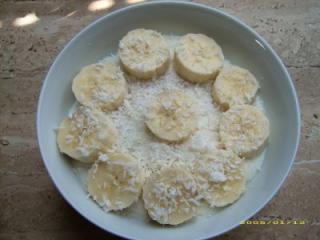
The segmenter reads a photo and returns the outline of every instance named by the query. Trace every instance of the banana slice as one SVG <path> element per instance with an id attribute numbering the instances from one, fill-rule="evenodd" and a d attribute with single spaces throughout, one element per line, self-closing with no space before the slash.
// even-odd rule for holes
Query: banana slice
<path id="1" fill-rule="evenodd" d="M 125 97 L 127 94 L 127 84 L 119 65 L 115 62 L 110 62 L 106 64 L 95 64 L 89 65 L 81 69 L 81 70 L 73 80 L 72 86 L 72 90 L 76 98 L 82 105 L 89 106 L 93 108 L 99 108 L 105 111 L 109 111 L 117 109 L 123 102 Z"/>
<path id="2" fill-rule="evenodd" d="M 197 193 L 196 184 L 190 172 L 183 168 L 172 167 L 170 168 L 166 168 L 147 179 L 147 180 L 143 188 L 143 197 L 144 205 L 147 210 L 150 217 L 161 224 L 177 225 L 190 219 L 195 215 L 199 202 L 197 198 Z"/>
<path id="3" fill-rule="evenodd" d="M 140 79 L 146 80 L 163 74 L 167 69 L 169 65 L 170 57 L 170 53 L 169 48 L 166 42 L 160 33 L 152 30 L 142 29 L 136 29 L 127 33 L 121 40 L 119 44 L 119 55 L 123 68 L 130 74 Z"/>
<path id="4" fill-rule="evenodd" d="M 249 158 L 254 156 L 258 154 L 264 147 L 267 142 L 268 137 L 270 132 L 269 125 L 269 121 L 263 113 L 262 111 L 255 107 L 250 105 L 239 105 L 229 109 L 228 111 L 222 114 L 219 125 L 219 131 L 220 139 L 227 149 L 231 149 L 239 155 L 243 157 Z"/>
<path id="5" fill-rule="evenodd" d="M 156 136 L 163 140 L 170 142 L 177 142 L 182 141 L 186 139 L 196 130 L 197 124 L 197 117 L 195 112 L 195 108 L 193 104 L 193 99 L 188 95 L 178 90 L 169 90 L 171 91 L 166 91 L 159 94 L 154 102 L 152 103 L 146 116 L 146 120 L 145 122 L 150 131 Z"/>
<path id="6" fill-rule="evenodd" d="M 227 109 L 232 106 L 237 105 L 249 104 L 253 102 L 259 88 L 259 85 L 255 77 L 248 70 L 235 66 L 228 66 L 224 67 L 217 77 L 213 85 L 212 89 L 212 93 L 213 99 L 225 109 Z"/>
<path id="7" fill-rule="evenodd" d="M 203 34 L 185 34 L 179 41 L 175 50 L 175 68 L 178 74 L 187 80 L 194 83 L 201 83 L 209 81 L 214 79 L 222 67 L 223 66 L 224 58 L 222 51 L 218 44 L 211 38 Z"/>
<path id="8" fill-rule="evenodd" d="M 121 210 L 128 207 L 139 198 L 144 180 L 144 175 L 139 163 L 135 158 L 127 154 L 121 153 L 110 153 L 104 154 L 104 153 L 99 156 L 98 160 L 89 171 L 88 178 L 88 191 L 90 196 L 102 207 L 107 211 L 114 210 Z"/>
<path id="9" fill-rule="evenodd" d="M 194 175 L 198 186 L 199 196 L 202 196 L 208 203 L 212 207 L 222 207 L 231 204 L 237 200 L 245 190 L 245 181 L 243 160 L 239 158 L 236 154 L 228 150 L 216 150 L 202 156 L 202 158 L 197 161 L 194 167 Z"/>
<path id="10" fill-rule="evenodd" d="M 69 117 L 63 120 L 59 128 L 57 135 L 57 140 L 58 146 L 61 152 L 66 154 L 72 158 L 86 163 L 94 162 L 97 156 L 98 152 L 102 149 L 110 147 L 116 142 L 117 136 L 117 132 L 112 122 L 104 113 L 97 110 L 93 110 L 87 107 L 81 106 Z"/>

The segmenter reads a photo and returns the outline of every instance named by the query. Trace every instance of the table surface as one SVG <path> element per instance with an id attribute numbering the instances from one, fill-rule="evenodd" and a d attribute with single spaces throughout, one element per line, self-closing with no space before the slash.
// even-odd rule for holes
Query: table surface
<path id="1" fill-rule="evenodd" d="M 110 8 L 98 11 L 90 11 L 87 6 L 93 1 L 34 0 L 36 1 L 0 1 L 0 209 L 0 239 L 98 239 L 117 238 L 107 234 L 84 219 L 69 206 L 55 188 L 47 173 L 40 156 L 36 137 L 35 120 L 37 101 L 42 82 L 53 60 L 68 41 L 79 31 L 94 20 L 107 13 L 131 4 L 134 0 L 118 1 Z M 256 215 L 256 219 L 268 219 L 279 218 L 284 220 L 295 219 L 306 221 L 305 225 L 242 225 L 217 239 L 293 239 L 320 239 L 320 193 L 319 189 L 320 175 L 320 61 L 320 0 L 269 0 L 218 1 L 195 1 L 215 7 L 238 17 L 252 27 L 268 41 L 280 55 L 291 74 L 299 96 L 302 112 L 302 132 L 299 150 L 292 170 L 284 185 L 271 202 Z M 32 24 L 20 26 L 37 17 L 38 21 Z M 36 14 L 23 18 L 30 13 Z"/>

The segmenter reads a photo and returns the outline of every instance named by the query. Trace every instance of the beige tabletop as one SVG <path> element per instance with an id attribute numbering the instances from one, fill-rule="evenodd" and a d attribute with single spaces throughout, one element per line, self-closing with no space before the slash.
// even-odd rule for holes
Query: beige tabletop
<path id="1" fill-rule="evenodd" d="M 30 239 L 34 240 L 57 239 L 116 239 L 88 222 L 70 207 L 57 191 L 49 177 L 40 156 L 36 137 L 35 120 L 37 101 L 42 82 L 53 60 L 68 41 L 85 26 L 101 16 L 119 8 L 132 4 L 138 0 L 116 1 L 106 0 L 101 4 L 89 4 L 94 1 L 34 0 L 36 1 L 0 1 L 0 210 L 0 239 Z M 238 17 L 257 31 L 274 47 L 283 60 L 291 74 L 299 96 L 302 112 L 302 132 L 299 150 L 292 170 L 284 185 L 272 201 L 259 212 L 254 218 L 258 220 L 279 218 L 287 224 L 243 225 L 217 239 L 320 239 L 320 83 L 320 0 L 231 0 L 227 1 L 217 0 L 213 1 L 197 1 L 220 9 Z M 303 225 L 290 224 L 290 220 L 305 221 Z M 100 7 L 105 9 L 96 10 Z"/>

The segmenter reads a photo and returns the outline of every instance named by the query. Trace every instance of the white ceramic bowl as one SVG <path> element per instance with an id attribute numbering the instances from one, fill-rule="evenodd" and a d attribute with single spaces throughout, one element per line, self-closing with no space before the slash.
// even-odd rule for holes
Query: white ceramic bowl
<path id="1" fill-rule="evenodd" d="M 202 239 L 212 237 L 227 231 L 239 225 L 239 221 L 247 219 L 256 213 L 273 197 L 284 181 L 294 160 L 298 144 L 300 131 L 300 115 L 298 102 L 292 81 L 286 69 L 280 59 L 264 39 L 249 27 L 237 19 L 216 9 L 192 3 L 174 2 L 152 2 L 128 7 L 114 12 L 103 17 L 91 24 L 72 39 L 58 56 L 51 67 L 44 82 L 39 101 L 37 117 L 37 130 L 40 149 L 46 167 L 55 185 L 67 201 L 83 216 L 101 228 L 120 236 L 132 239 L 158 239 L 175 240 Z M 262 169 L 248 185 L 246 193 L 234 204 L 219 211 L 216 215 L 209 217 L 198 217 L 187 223 L 177 227 L 163 227 L 151 223 L 146 216 L 142 216 L 131 213 L 127 216 L 104 212 L 92 201 L 86 197 L 86 193 L 73 172 L 69 161 L 58 151 L 54 129 L 67 114 L 75 100 L 71 90 L 71 82 L 76 73 L 85 65 L 96 62 L 108 54 L 117 51 L 118 42 L 124 34 L 130 30 L 139 27 L 154 29 L 167 34 L 204 33 L 214 38 L 222 48 L 227 59 L 234 63 L 250 69 L 257 77 L 261 85 L 260 93 L 265 103 L 266 113 L 271 123 L 271 134 Z"/>

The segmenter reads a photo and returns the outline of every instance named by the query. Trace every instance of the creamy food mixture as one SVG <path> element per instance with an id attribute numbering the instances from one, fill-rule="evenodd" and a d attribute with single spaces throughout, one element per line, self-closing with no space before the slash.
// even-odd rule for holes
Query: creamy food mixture
<path id="1" fill-rule="evenodd" d="M 196 85 L 183 80 L 175 71 L 172 63 L 168 70 L 164 75 L 147 82 L 142 82 L 130 76 L 126 76 L 129 87 L 129 92 L 122 105 L 118 110 L 108 113 L 119 131 L 118 145 L 124 152 L 128 152 L 133 156 L 141 161 L 143 167 L 148 175 L 153 172 L 155 172 L 165 166 L 170 166 L 178 161 L 182 162 L 192 167 L 197 158 L 198 154 L 212 149 L 219 148 L 218 129 L 218 123 L 221 112 L 219 108 L 212 100 L 211 92 L 212 82 Z M 184 91 L 195 98 L 198 108 L 200 117 L 198 125 L 199 129 L 185 142 L 181 144 L 169 145 L 158 140 L 148 132 L 143 121 L 149 104 L 161 91 L 177 89 Z M 264 157 L 264 150 L 260 155 L 245 161 L 246 177 L 248 182 L 253 178 L 261 168 Z M 85 190 L 87 185 L 86 181 L 90 165 L 80 163 L 76 161 L 73 161 L 74 170 Z M 175 36 L 165 36 L 166 40 L 170 44 L 171 58 L 173 58 L 173 50 L 179 37 Z M 264 111 L 264 104 L 262 98 L 258 95 L 254 101 L 253 105 Z M 216 211 L 203 205 L 200 214 L 212 214 Z M 117 56 L 111 55 L 100 61 L 104 63 L 115 60 L 118 61 Z M 72 113 L 79 105 L 77 101 L 69 112 Z M 226 65 L 231 64 L 228 60 L 224 60 Z M 140 206 L 141 215 L 143 213 L 142 204 Z"/>

